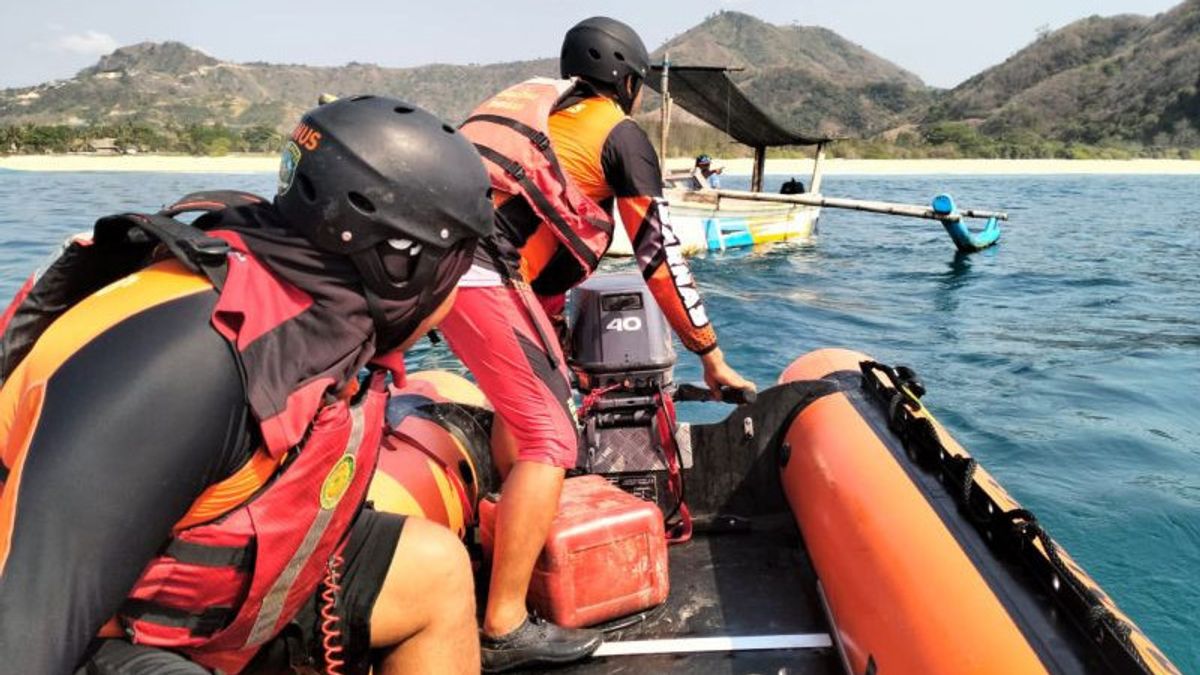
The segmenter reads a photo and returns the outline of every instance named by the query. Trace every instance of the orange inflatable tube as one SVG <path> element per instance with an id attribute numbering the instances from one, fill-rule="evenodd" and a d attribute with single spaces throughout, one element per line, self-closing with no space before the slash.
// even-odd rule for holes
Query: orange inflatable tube
<path id="1" fill-rule="evenodd" d="M 478 502 L 491 488 L 490 429 L 490 409 L 480 391 L 466 379 L 450 373 L 432 371 L 411 374 L 404 387 L 394 392 L 388 410 L 389 433 L 385 435 L 376 472 L 367 497 L 379 511 L 418 516 L 442 524 L 463 537 L 467 527 L 475 521 Z"/>
<path id="2" fill-rule="evenodd" d="M 781 374 L 780 383 L 825 378 L 840 382 L 840 391 L 817 400 L 797 414 L 786 433 L 781 473 L 784 490 L 811 556 L 840 649 L 850 673 L 993 674 L 1127 671 L 1115 663 L 1134 664 L 1137 672 L 1178 673 L 1174 666 L 1050 538 L 1032 539 L 1022 556 L 1033 559 L 1035 571 L 1054 563 L 1067 572 L 1041 580 L 995 552 L 989 534 L 972 525 L 946 483 L 945 472 L 923 468 L 888 425 L 887 406 L 872 401 L 867 378 L 878 376 L 859 367 L 869 356 L 847 350 L 824 349 L 802 356 Z M 1027 514 L 949 435 L 912 396 L 913 419 L 935 430 L 943 450 L 934 452 L 966 466 L 967 502 L 984 514 Z M 1067 587 L 1081 591 L 1116 629 L 1117 638 L 1091 638 L 1054 605 Z"/>

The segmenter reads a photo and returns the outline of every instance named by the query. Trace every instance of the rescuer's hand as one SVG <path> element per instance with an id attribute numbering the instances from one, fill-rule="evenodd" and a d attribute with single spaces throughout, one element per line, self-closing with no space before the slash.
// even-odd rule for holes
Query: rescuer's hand
<path id="1" fill-rule="evenodd" d="M 707 385 L 713 393 L 714 399 L 719 399 L 721 386 L 752 391 L 756 391 L 756 385 L 744 378 L 726 363 L 721 349 L 718 347 L 700 357 L 704 370 L 704 378 Z"/>

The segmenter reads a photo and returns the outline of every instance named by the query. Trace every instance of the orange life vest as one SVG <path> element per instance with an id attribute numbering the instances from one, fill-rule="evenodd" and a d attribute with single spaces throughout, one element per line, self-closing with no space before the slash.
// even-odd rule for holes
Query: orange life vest
<path id="1" fill-rule="evenodd" d="M 511 196 L 523 197 L 536 214 L 586 271 L 584 277 L 593 272 L 611 243 L 614 224 L 611 214 L 582 192 L 565 174 L 553 150 L 548 132 L 550 115 L 575 85 L 575 81 L 535 78 L 506 89 L 480 105 L 462 125 L 461 130 L 473 143 L 485 160 L 493 189 L 500 193 L 497 204 Z"/>

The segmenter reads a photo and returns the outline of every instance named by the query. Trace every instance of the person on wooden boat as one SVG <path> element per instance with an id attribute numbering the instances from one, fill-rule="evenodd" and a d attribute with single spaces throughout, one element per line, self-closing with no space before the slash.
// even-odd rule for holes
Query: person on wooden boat
<path id="1" fill-rule="evenodd" d="M 780 194 L 785 195 L 795 195 L 804 194 L 806 190 L 803 182 L 798 179 L 793 177 L 781 185 Z"/>
<path id="2" fill-rule="evenodd" d="M 723 167 L 714 164 L 710 156 L 706 154 L 702 154 L 696 157 L 692 175 L 696 188 L 701 190 L 710 189 L 720 189 L 720 175 L 723 171 Z"/>
<path id="3" fill-rule="evenodd" d="M 725 361 L 697 286 L 670 224 L 657 156 L 644 131 L 629 117 L 638 104 L 649 65 L 648 51 L 632 27 L 610 18 L 594 16 L 568 30 L 561 50 L 561 80 L 538 78 L 513 86 L 480 105 L 461 128 L 483 155 L 494 186 L 497 234 L 481 243 L 470 271 L 463 277 L 454 307 L 440 327 L 450 346 L 472 372 L 516 444 L 496 444 L 496 462 L 505 476 L 497 520 L 493 567 L 481 637 L 484 670 L 496 671 L 534 663 L 561 663 L 587 656 L 601 643 L 598 631 L 566 630 L 527 615 L 525 600 L 532 571 L 555 515 L 565 471 L 577 466 L 579 446 L 566 364 L 555 331 L 561 327 L 565 293 L 592 274 L 612 240 L 614 202 L 629 235 L 646 282 L 685 346 L 701 357 L 707 382 L 713 387 L 754 388 Z"/>
<path id="4" fill-rule="evenodd" d="M 493 231 L 489 181 L 470 142 L 436 117 L 399 100 L 355 96 L 309 111 L 286 143 L 275 201 L 235 192 L 197 193 L 157 214 L 126 214 L 100 219 L 90 240 L 74 241 L 46 272 L 26 286 L 0 324 L 0 661 L 8 672 L 47 673 L 93 673 L 244 671 L 273 662 L 352 673 L 467 672 L 479 670 L 471 566 L 462 544 L 451 531 L 424 521 L 375 512 L 364 504 L 384 426 L 386 372 L 403 379 L 403 350 L 445 315 L 479 238 Z M 204 213 L 190 226 L 172 217 L 187 210 Z"/>

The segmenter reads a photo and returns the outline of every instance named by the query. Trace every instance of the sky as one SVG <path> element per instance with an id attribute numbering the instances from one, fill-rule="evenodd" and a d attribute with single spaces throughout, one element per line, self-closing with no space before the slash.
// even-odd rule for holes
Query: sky
<path id="1" fill-rule="evenodd" d="M 821 25 L 917 74 L 929 85 L 948 88 L 1001 61 L 1036 38 L 1038 30 L 1057 28 L 1089 15 L 1156 14 L 1176 5 L 1178 0 L 837 0 L 626 0 L 583 2 L 576 0 L 509 0 L 503 2 L 472 0 L 344 0 L 320 2 L 309 0 L 0 0 L 0 88 L 27 86 L 70 76 L 119 46 L 145 41 L 178 40 L 226 61 L 340 65 L 353 61 L 399 67 L 438 63 L 488 63 L 556 56 L 565 30 L 585 17 L 602 13 L 625 21 L 637 29 L 651 50 L 722 9 L 746 12 L 774 24 Z"/>

